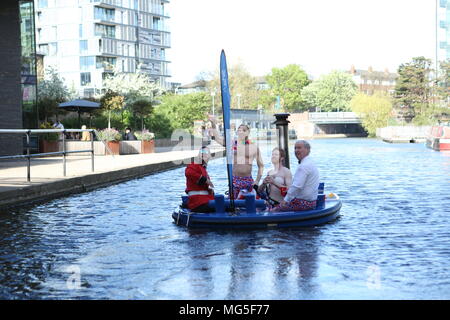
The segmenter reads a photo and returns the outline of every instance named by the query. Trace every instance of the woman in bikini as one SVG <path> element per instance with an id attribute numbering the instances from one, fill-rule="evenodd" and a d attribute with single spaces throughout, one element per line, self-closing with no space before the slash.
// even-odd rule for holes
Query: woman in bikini
<path id="1" fill-rule="evenodd" d="M 274 167 L 268 173 L 262 184 L 258 187 L 258 192 L 261 193 L 265 192 L 268 196 L 269 204 L 273 206 L 279 204 L 283 199 L 286 194 L 287 190 L 292 183 L 292 175 L 289 169 L 284 166 L 284 161 L 286 155 L 284 149 L 274 148 L 272 154 L 271 161 Z"/>

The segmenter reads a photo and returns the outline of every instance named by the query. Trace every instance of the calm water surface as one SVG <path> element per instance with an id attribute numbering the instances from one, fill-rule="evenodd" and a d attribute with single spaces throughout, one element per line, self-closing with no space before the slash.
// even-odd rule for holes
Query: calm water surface
<path id="1" fill-rule="evenodd" d="M 425 148 L 423 144 L 391 144 L 369 139 L 312 140 L 312 155 L 318 165 L 327 192 L 337 192 L 343 200 L 341 218 L 324 226 L 305 229 L 275 229 L 252 231 L 226 231 L 190 230 L 174 225 L 170 216 L 184 190 L 184 168 L 177 169 L 35 206 L 0 213 L 0 299 L 450 299 L 450 153 L 436 152 Z M 210 161 L 209 170 L 218 191 L 226 190 L 224 159 Z M 270 146 L 262 144 L 266 168 L 270 169 Z M 291 169 L 296 166 L 291 146 Z"/>

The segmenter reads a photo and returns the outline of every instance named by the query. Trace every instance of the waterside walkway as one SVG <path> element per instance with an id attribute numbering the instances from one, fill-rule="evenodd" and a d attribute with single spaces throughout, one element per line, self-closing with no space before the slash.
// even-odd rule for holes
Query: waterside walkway
<path id="1" fill-rule="evenodd" d="M 26 160 L 0 161 L 0 209 L 17 206 L 21 206 L 35 202 L 39 202 L 66 195 L 88 191 L 97 188 L 182 166 L 187 163 L 198 154 L 198 150 L 186 150 L 182 151 L 171 151 L 158 153 L 112 156 L 95 156 L 95 171 L 91 173 L 91 156 L 71 156 L 66 158 L 66 178 L 63 173 L 62 157 L 55 157 L 35 158 L 31 160 L 31 182 L 27 182 L 26 175 L 27 175 Z M 210 148 L 214 158 L 223 156 L 223 147 Z"/>

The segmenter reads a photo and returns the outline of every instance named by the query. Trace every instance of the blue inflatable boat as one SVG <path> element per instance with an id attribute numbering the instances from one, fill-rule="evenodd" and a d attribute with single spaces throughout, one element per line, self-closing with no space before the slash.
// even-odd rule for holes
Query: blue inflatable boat
<path id="1" fill-rule="evenodd" d="M 172 217 L 177 225 L 193 228 L 273 228 L 296 227 L 306 227 L 320 225 L 335 220 L 339 215 L 342 203 L 338 195 L 334 194 L 329 194 L 326 198 L 324 194 L 319 194 L 316 209 L 306 211 L 276 212 L 270 212 L 266 206 L 264 200 L 256 200 L 254 195 L 247 195 L 245 200 L 235 200 L 234 203 L 235 208 L 234 212 L 229 212 L 230 201 L 225 199 L 224 195 L 216 195 L 214 200 L 209 201 L 209 206 L 215 208 L 217 212 L 211 213 L 202 213 L 192 212 L 183 206 L 173 212 Z M 187 197 L 183 196 L 183 202 L 187 201 Z"/>

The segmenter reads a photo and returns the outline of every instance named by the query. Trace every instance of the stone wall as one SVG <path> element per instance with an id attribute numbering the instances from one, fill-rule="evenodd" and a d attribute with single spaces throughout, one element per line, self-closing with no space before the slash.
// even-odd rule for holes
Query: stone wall
<path id="1" fill-rule="evenodd" d="M 0 7 L 0 109 L 0 129 L 18 129 L 22 128 L 22 109 L 21 105 L 22 101 L 20 80 L 21 60 L 20 28 L 19 13 L 19 5 L 17 0 L 2 0 Z M 0 155 L 6 155 L 21 154 L 23 150 L 22 145 L 22 135 L 0 134 Z"/>

